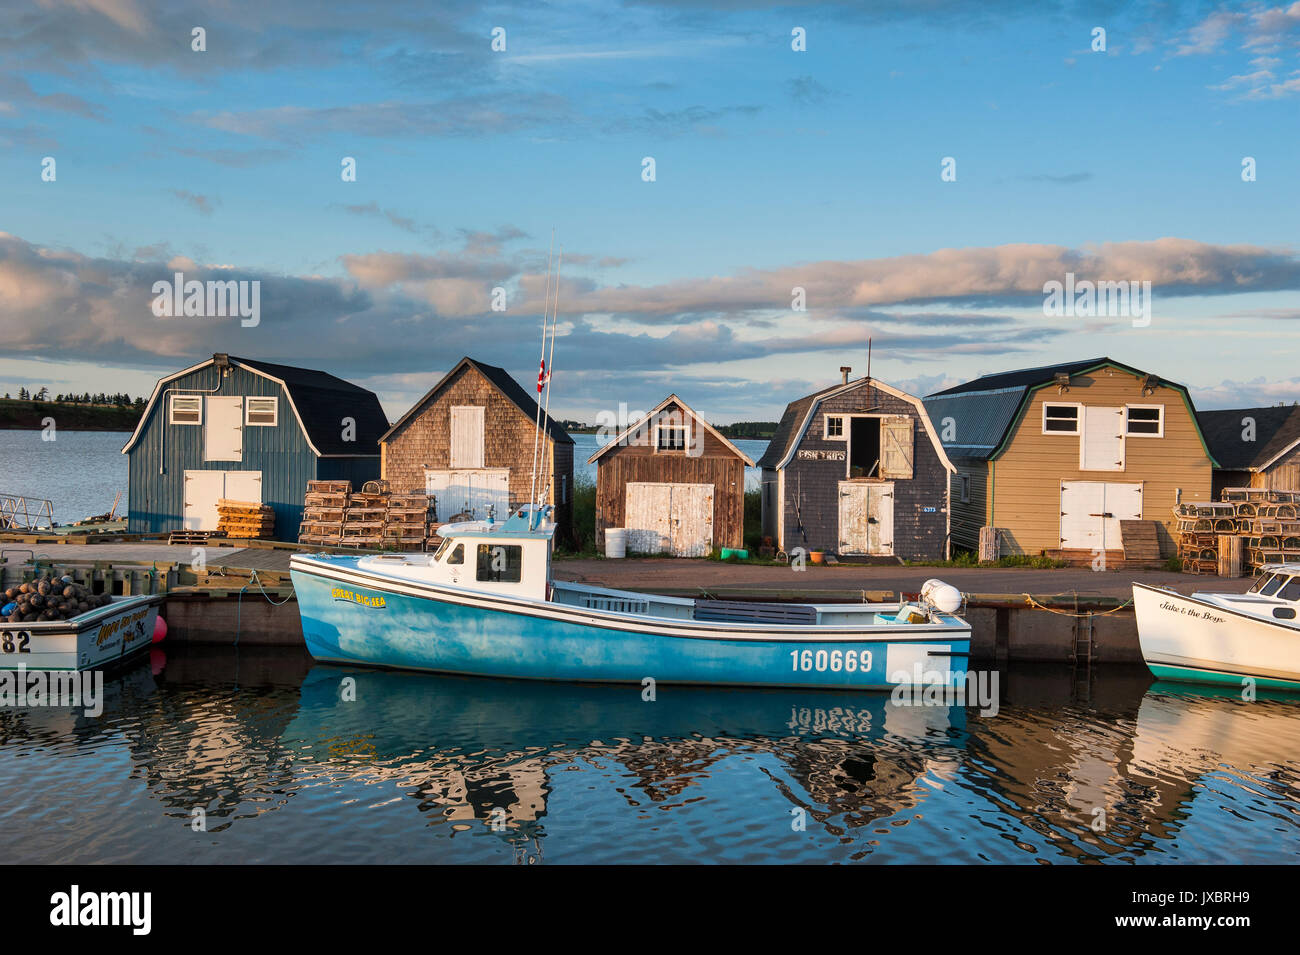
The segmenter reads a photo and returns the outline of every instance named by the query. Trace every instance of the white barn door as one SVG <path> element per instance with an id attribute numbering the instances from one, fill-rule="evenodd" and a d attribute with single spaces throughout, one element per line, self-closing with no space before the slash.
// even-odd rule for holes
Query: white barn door
<path id="1" fill-rule="evenodd" d="M 839 483 L 839 554 L 888 556 L 894 553 L 894 487 L 892 483 L 875 484 L 846 481 Z"/>
<path id="2" fill-rule="evenodd" d="M 207 396 L 206 401 L 206 412 L 204 418 L 204 459 L 210 461 L 242 461 L 243 401 L 242 397 L 223 397 Z"/>
<path id="3" fill-rule="evenodd" d="M 713 541 L 714 486 L 710 484 L 673 484 L 671 488 L 670 521 L 670 554 L 680 557 L 705 557 L 711 552 Z"/>
<path id="4" fill-rule="evenodd" d="M 671 547 L 671 517 L 672 485 L 662 483 L 628 482 L 625 491 L 625 523 L 627 530 L 627 550 L 639 553 L 666 553 Z"/>
<path id="5" fill-rule="evenodd" d="M 455 406 L 450 409 L 450 449 L 449 466 L 453 471 L 459 469 L 480 469 L 484 467 L 484 437 L 485 427 L 484 408 L 480 406 Z"/>
<path id="6" fill-rule="evenodd" d="M 1142 520 L 1142 484 L 1077 481 L 1061 482 L 1061 521 L 1060 528 L 1061 548 L 1100 551 L 1121 549 L 1121 539 L 1120 520 Z"/>
<path id="7" fill-rule="evenodd" d="M 1080 446 L 1080 470 L 1093 471 L 1123 471 L 1125 467 L 1125 414 L 1123 408 L 1100 407 L 1087 406 L 1080 409 L 1083 414 L 1083 434 Z"/>
<path id="8" fill-rule="evenodd" d="M 509 516 L 509 469 L 496 469 L 426 470 L 426 493 L 435 496 L 438 521 L 446 522 L 456 514 L 467 513 L 475 520 L 487 519 L 489 504 L 493 507 L 494 520 L 503 521 Z"/>
<path id="9" fill-rule="evenodd" d="M 182 524 L 185 530 L 216 531 L 219 522 L 218 501 L 223 499 L 262 503 L 262 471 L 185 470 L 183 477 L 184 484 Z"/>

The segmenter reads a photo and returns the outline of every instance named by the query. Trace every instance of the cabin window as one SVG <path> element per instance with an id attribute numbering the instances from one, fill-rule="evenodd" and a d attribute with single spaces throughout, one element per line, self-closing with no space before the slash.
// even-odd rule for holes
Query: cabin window
<path id="1" fill-rule="evenodd" d="M 276 426 L 278 422 L 278 397 L 247 397 L 245 404 L 245 426 Z"/>
<path id="2" fill-rule="evenodd" d="M 1142 437 L 1146 436 L 1155 437 L 1163 437 L 1163 406 L 1139 406 L 1131 405 L 1126 407 L 1126 435 L 1131 436 Z"/>
<path id="3" fill-rule="evenodd" d="M 1292 601 L 1300 599 L 1300 577 L 1293 577 L 1277 592 L 1277 598 L 1283 600 Z"/>
<path id="4" fill-rule="evenodd" d="M 1043 407 L 1043 433 L 1072 434 L 1080 434 L 1080 404 L 1071 404 L 1045 403 Z"/>
<path id="5" fill-rule="evenodd" d="M 828 440 L 845 440 L 844 424 L 844 420 L 843 416 L 835 416 L 827 415 L 825 418 L 825 438 Z"/>
<path id="6" fill-rule="evenodd" d="M 661 425 L 656 427 L 656 448 L 661 451 L 668 450 L 686 450 L 686 425 Z"/>
<path id="7" fill-rule="evenodd" d="M 487 582 L 519 583 L 521 579 L 522 569 L 522 547 L 518 545 L 488 544 L 479 544 L 477 552 L 477 580 Z"/>
<path id="8" fill-rule="evenodd" d="M 1252 586 L 1248 592 L 1251 593 L 1260 593 L 1265 585 L 1274 580 L 1277 575 L 1270 573 L 1266 573 L 1261 576 Z"/>
<path id="9" fill-rule="evenodd" d="M 970 503 L 970 475 L 966 474 L 958 474 L 959 488 L 959 498 L 961 503 Z"/>
<path id="10" fill-rule="evenodd" d="M 446 559 L 446 563 L 450 565 L 462 565 L 464 562 L 464 548 L 462 544 L 457 544 Z"/>
<path id="11" fill-rule="evenodd" d="M 1284 575 L 1278 574 L 1273 577 L 1260 589 L 1259 593 L 1264 596 L 1272 596 L 1276 592 L 1283 582 L 1289 579 Z"/>
<path id="12" fill-rule="evenodd" d="M 171 395 L 170 400 L 170 410 L 169 423 L 173 425 L 202 425 L 202 396 L 191 396 Z"/>

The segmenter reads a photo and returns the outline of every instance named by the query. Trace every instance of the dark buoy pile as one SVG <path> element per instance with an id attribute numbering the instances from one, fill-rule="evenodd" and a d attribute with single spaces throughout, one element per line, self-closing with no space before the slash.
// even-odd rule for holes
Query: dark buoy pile
<path id="1" fill-rule="evenodd" d="M 0 608 L 0 618 L 10 623 L 25 623 L 65 620 L 112 602 L 108 594 L 95 594 L 88 588 L 75 582 L 71 576 L 56 577 L 47 572 L 18 586 L 3 591 L 4 606 Z"/>

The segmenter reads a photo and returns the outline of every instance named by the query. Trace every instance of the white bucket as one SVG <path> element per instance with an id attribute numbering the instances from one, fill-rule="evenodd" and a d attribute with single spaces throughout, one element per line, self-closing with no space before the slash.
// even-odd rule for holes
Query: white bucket
<path id="1" fill-rule="evenodd" d="M 605 528 L 605 554 L 607 558 L 624 558 L 626 554 L 626 539 L 627 533 L 626 528 Z"/>

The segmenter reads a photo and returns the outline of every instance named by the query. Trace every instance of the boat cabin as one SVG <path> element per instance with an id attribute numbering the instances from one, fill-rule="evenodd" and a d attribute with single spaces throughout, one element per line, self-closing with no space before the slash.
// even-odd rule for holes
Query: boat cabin
<path id="1" fill-rule="evenodd" d="M 549 505 L 539 512 L 534 526 L 530 526 L 529 509 L 524 507 L 503 522 L 496 522 L 490 513 L 487 520 L 461 522 L 443 525 L 438 531 L 443 541 L 435 554 L 382 554 L 360 559 L 358 569 L 371 570 L 420 583 L 449 586 L 505 596 L 541 600 L 549 600 L 548 585 L 555 523 L 547 519 L 550 513 Z"/>

